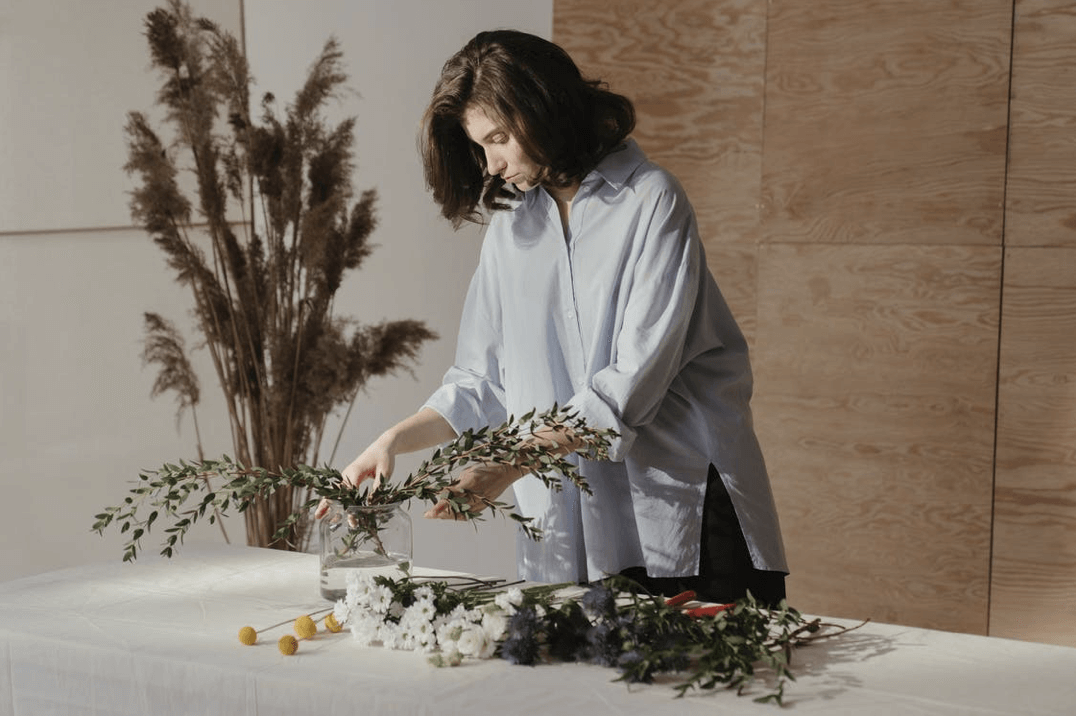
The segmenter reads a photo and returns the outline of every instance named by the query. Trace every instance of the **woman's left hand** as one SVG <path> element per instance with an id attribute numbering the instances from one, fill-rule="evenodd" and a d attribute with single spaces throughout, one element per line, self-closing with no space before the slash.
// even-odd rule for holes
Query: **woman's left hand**
<path id="1" fill-rule="evenodd" d="M 473 515 L 485 508 L 485 500 L 494 501 L 516 480 L 523 475 L 515 466 L 494 464 L 472 466 L 463 471 L 457 481 L 447 490 L 452 493 L 469 495 L 470 511 Z M 446 495 L 424 514 L 426 518 L 438 519 L 465 520 L 466 516 L 456 511 Z"/>

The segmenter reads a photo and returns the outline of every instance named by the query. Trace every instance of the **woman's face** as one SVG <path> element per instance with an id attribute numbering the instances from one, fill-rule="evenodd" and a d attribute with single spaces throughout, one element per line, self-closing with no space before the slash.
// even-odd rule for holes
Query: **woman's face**
<path id="1" fill-rule="evenodd" d="M 521 191 L 526 191 L 534 187 L 541 168 L 529 158 L 509 131 L 490 119 L 481 107 L 472 104 L 464 111 L 463 128 L 467 135 L 485 154 L 487 170 L 491 175 L 498 175 Z"/>

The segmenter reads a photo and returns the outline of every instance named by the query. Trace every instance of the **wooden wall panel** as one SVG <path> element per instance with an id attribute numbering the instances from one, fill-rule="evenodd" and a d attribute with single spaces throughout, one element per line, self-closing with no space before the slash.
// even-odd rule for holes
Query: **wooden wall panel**
<path id="1" fill-rule="evenodd" d="M 695 202 L 703 235 L 711 242 L 754 241 L 757 233 L 765 56 L 766 3 L 762 0 L 670 0 L 658 3 L 644 0 L 601 4 L 592 0 L 556 0 L 554 16 L 554 39 L 571 53 L 586 74 L 606 80 L 612 89 L 630 97 L 636 103 L 638 125 L 635 137 L 652 158 L 677 175 Z"/>
<path id="2" fill-rule="evenodd" d="M 1002 635 L 1076 643 L 1076 415 L 1076 318 L 1073 253 L 1009 251 L 1002 323 L 1001 246 L 1071 246 L 1076 240 L 1076 95 L 1076 7 L 1071 0 L 676 0 L 659 3 L 555 0 L 554 36 L 584 68 L 634 99 L 640 112 L 637 138 L 650 155 L 682 178 L 698 210 L 709 262 L 752 343 L 756 375 L 755 421 L 770 465 L 793 570 L 789 585 L 792 602 L 807 611 L 974 632 Z M 1012 98 L 1011 172 L 1006 178 L 1007 120 L 1010 78 Z M 996 529 L 991 560 L 995 427 L 997 456 Z M 1002 384 L 997 388 L 999 340 Z"/>
<path id="3" fill-rule="evenodd" d="M 793 574 L 789 581 L 789 601 L 805 611 L 976 633 L 986 632 L 1000 249 L 993 247 L 900 247 L 768 245 L 760 249 L 755 418 L 773 480 Z"/>
<path id="4" fill-rule="evenodd" d="M 554 4 L 554 40 L 570 52 L 585 74 L 606 81 L 613 90 L 629 96 L 636 105 L 638 119 L 635 137 L 651 159 L 673 172 L 684 185 L 695 207 L 710 266 L 750 342 L 753 337 L 756 275 L 754 245 L 758 238 L 766 16 L 766 0 L 670 0 L 658 3 L 642 0 L 612 3 L 589 0 L 556 0 Z"/>
<path id="5" fill-rule="evenodd" d="M 1076 5 L 1066 0 L 1017 0 L 1013 47 L 1012 90 L 1009 175 L 1008 179 L 1005 244 L 1009 246 L 1076 246 L 1076 122 Z"/>
<path id="6" fill-rule="evenodd" d="M 765 151 L 763 159 L 763 241 L 948 244 L 1001 243 L 1012 0 L 977 0 L 941 2 L 934 0 L 772 0 L 769 15 L 766 82 Z"/>
<path id="7" fill-rule="evenodd" d="M 1007 250 L 1001 338 L 995 522 L 990 634 L 1076 646 L 1076 248 L 1016 249 Z"/>

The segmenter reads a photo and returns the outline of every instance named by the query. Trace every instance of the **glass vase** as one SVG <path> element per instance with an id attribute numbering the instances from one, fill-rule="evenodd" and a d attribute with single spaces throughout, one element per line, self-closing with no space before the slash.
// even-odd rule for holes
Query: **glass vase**
<path id="1" fill-rule="evenodd" d="M 409 570 L 412 557 L 412 524 L 410 516 L 403 508 L 402 503 L 343 507 L 338 503 L 333 503 L 329 511 L 319 522 L 320 552 L 320 592 L 325 599 L 336 600 L 346 596 L 348 576 L 353 573 L 399 577 Z"/>

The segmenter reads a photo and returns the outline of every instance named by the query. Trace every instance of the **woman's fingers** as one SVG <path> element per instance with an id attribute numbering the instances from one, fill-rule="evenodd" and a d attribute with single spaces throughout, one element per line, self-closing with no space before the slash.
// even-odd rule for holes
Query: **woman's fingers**
<path id="1" fill-rule="evenodd" d="M 457 520 L 467 520 L 467 515 L 456 511 L 448 500 L 442 500 L 424 514 L 424 518 L 436 519 Z"/>
<path id="2" fill-rule="evenodd" d="M 364 480 L 373 478 L 375 473 L 374 469 L 373 468 L 360 472 L 354 472 L 346 469 L 342 474 L 344 483 L 349 486 L 357 488 Z"/>
<path id="3" fill-rule="evenodd" d="M 448 498 L 453 494 L 457 494 L 462 491 L 458 488 L 447 488 L 442 494 L 442 496 L 437 503 L 424 514 L 424 518 L 435 519 L 454 519 L 457 517 Z"/>
<path id="4" fill-rule="evenodd" d="M 424 513 L 424 517 L 430 519 L 443 519 L 451 515 L 451 510 L 447 500 L 442 499 L 431 508 Z"/>
<path id="5" fill-rule="evenodd" d="M 442 498 L 424 514 L 424 518 L 437 519 L 464 520 L 468 519 L 467 515 L 463 514 L 454 503 L 458 504 L 459 498 L 466 495 L 469 505 L 469 512 L 476 513 L 485 507 L 481 498 L 457 486 L 446 489 Z"/>
<path id="6" fill-rule="evenodd" d="M 463 514 L 459 508 L 460 498 L 465 496 L 467 500 L 466 511 L 474 515 L 484 509 L 500 496 L 522 474 L 518 468 L 504 465 L 478 465 L 465 470 L 457 481 L 442 494 L 439 501 L 424 514 L 426 518 L 464 520 L 468 519 L 469 514 Z"/>
<path id="7" fill-rule="evenodd" d="M 368 479 L 373 480 L 372 492 L 380 488 L 382 481 L 382 477 L 375 473 L 375 469 L 369 469 L 361 473 L 355 475 L 346 470 L 342 474 L 343 481 L 342 486 L 358 489 L 362 482 Z M 327 513 L 331 506 L 331 501 L 326 498 L 322 498 L 315 509 L 314 516 L 315 519 L 322 519 Z"/>

